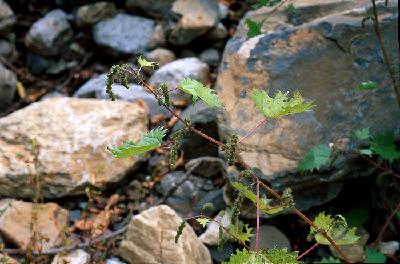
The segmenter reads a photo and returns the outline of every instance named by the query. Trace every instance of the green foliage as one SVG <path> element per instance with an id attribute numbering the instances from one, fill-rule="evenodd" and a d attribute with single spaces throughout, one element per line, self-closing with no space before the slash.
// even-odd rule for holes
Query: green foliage
<path id="1" fill-rule="evenodd" d="M 257 36 L 261 34 L 261 32 L 263 21 L 259 22 L 257 22 L 249 18 L 245 20 L 245 22 L 248 28 L 247 37 L 250 38 Z"/>
<path id="2" fill-rule="evenodd" d="M 396 150 L 396 146 L 394 143 L 394 135 L 391 133 L 385 133 L 387 134 L 382 134 L 374 136 L 371 140 L 370 145 L 371 143 L 370 150 L 372 151 L 376 154 L 380 156 L 384 159 L 391 161 L 400 158 L 400 151 Z"/>
<path id="3" fill-rule="evenodd" d="M 354 226 L 358 227 L 360 226 L 368 220 L 370 215 L 370 208 L 366 206 L 361 206 L 353 208 L 349 213 L 345 214 L 345 218 L 347 222 L 350 226 Z"/>
<path id="4" fill-rule="evenodd" d="M 158 127 L 154 129 L 141 136 L 139 143 L 136 143 L 132 141 L 123 142 L 125 143 L 121 146 L 117 147 L 108 147 L 108 149 L 114 157 L 119 158 L 124 158 L 129 157 L 149 151 L 161 146 L 163 137 L 165 136 L 166 130 L 162 127 Z"/>
<path id="5" fill-rule="evenodd" d="M 202 210 L 210 210 L 214 209 L 214 205 L 210 202 L 205 203 L 202 207 Z"/>
<path id="6" fill-rule="evenodd" d="M 235 156 L 238 139 L 238 137 L 236 134 L 232 134 L 234 135 L 231 135 L 229 142 L 223 146 L 223 150 L 225 150 L 227 158 L 227 165 L 229 166 L 233 166 L 235 162 Z"/>
<path id="7" fill-rule="evenodd" d="M 185 128 L 180 129 L 170 136 L 173 141 L 173 144 L 170 149 L 170 154 L 169 159 L 170 167 L 171 169 L 175 169 L 177 160 L 179 159 L 180 155 L 180 151 L 182 143 L 183 138 L 189 133 L 189 129 L 187 127 L 183 127 Z M 189 122 L 187 121 L 185 120 L 185 122 Z"/>
<path id="8" fill-rule="evenodd" d="M 203 228 L 207 226 L 207 225 L 210 221 L 210 220 L 209 218 L 199 217 L 200 218 L 196 218 L 196 220 Z"/>
<path id="9" fill-rule="evenodd" d="M 140 68 L 147 67 L 151 67 L 154 71 L 154 67 L 159 63 L 147 61 L 146 59 L 143 59 L 141 55 L 140 55 L 137 60 L 139 65 L 140 65 Z"/>
<path id="10" fill-rule="evenodd" d="M 359 129 L 355 131 L 354 130 L 354 135 L 356 139 L 361 140 L 366 140 L 370 138 L 371 137 L 369 128 L 361 128 L 363 129 Z"/>
<path id="11" fill-rule="evenodd" d="M 342 216 L 338 215 L 334 217 L 330 215 L 326 215 L 323 211 L 315 218 L 314 222 L 316 229 L 311 226 L 310 233 L 315 239 L 319 244 L 330 245 L 330 242 L 320 233 L 325 232 L 329 236 L 339 245 L 347 245 L 352 244 L 357 242 L 359 238 L 356 234 L 356 227 L 350 228 L 345 220 Z"/>
<path id="12" fill-rule="evenodd" d="M 315 106 L 312 102 L 305 102 L 301 95 L 298 91 L 294 92 L 293 97 L 289 99 L 287 96 L 289 92 L 283 93 L 280 90 L 276 93 L 274 98 L 270 97 L 265 91 L 256 89 L 251 92 L 250 97 L 254 102 L 258 110 L 262 112 L 267 118 L 277 118 L 292 114 L 301 113 L 307 111 L 311 109 Z"/>
<path id="13" fill-rule="evenodd" d="M 301 172 L 311 171 L 311 172 L 316 169 L 318 170 L 319 169 L 323 166 L 327 164 L 330 158 L 331 154 L 331 150 L 328 145 L 323 144 L 319 144 L 311 149 L 306 155 L 303 159 L 298 165 L 298 170 Z"/>
<path id="14" fill-rule="evenodd" d="M 363 82 L 359 84 L 356 88 L 356 89 L 361 90 L 372 90 L 378 88 L 378 84 L 376 82 L 370 81 L 366 81 L 368 82 Z"/>
<path id="15" fill-rule="evenodd" d="M 121 83 L 125 88 L 129 89 L 127 74 L 127 72 L 129 69 L 129 65 L 127 64 L 121 64 L 119 65 L 113 65 L 107 75 L 106 84 L 106 93 L 108 94 L 112 101 L 116 101 L 116 97 L 112 90 L 112 85 L 114 81 L 114 77 L 116 76 L 120 79 Z"/>
<path id="16" fill-rule="evenodd" d="M 186 225 L 186 220 L 183 220 L 180 224 L 177 231 L 175 238 L 175 243 L 178 243 L 180 236 L 181 236 Z"/>
<path id="17" fill-rule="evenodd" d="M 241 221 L 236 221 L 235 225 L 231 223 L 229 227 L 229 232 L 233 239 L 240 243 L 244 244 L 245 242 L 249 242 L 251 237 L 255 236 L 254 235 L 252 232 L 253 228 L 249 227 L 249 225 L 247 224 L 245 224 Z"/>
<path id="18" fill-rule="evenodd" d="M 333 257 L 334 256 L 330 256 L 327 258 L 325 257 L 323 258 L 318 262 L 315 263 L 327 264 L 330 263 L 328 264 L 333 263 L 340 263 L 342 262 L 338 259 Z"/>
<path id="19" fill-rule="evenodd" d="M 186 78 L 181 81 L 179 85 L 179 89 L 188 94 L 191 94 L 193 103 L 195 102 L 200 98 L 210 107 L 223 108 L 223 105 L 219 98 L 214 92 L 213 90 L 199 82 L 195 80 L 188 78 Z"/>
<path id="20" fill-rule="evenodd" d="M 255 4 L 251 6 L 255 9 L 258 9 L 265 6 L 270 7 L 271 7 L 281 2 L 283 0 L 257 0 L 259 1 Z"/>
<path id="21" fill-rule="evenodd" d="M 161 94 L 164 98 L 164 99 L 165 100 L 160 102 L 164 102 L 169 108 L 171 104 L 170 101 L 170 99 L 168 87 L 165 83 L 161 83 L 158 89 L 158 95 L 160 99 Z M 162 105 L 162 104 L 163 103 L 159 104 Z"/>
<path id="22" fill-rule="evenodd" d="M 387 257 L 385 255 L 374 249 L 369 247 L 368 246 L 365 252 L 366 259 L 364 263 L 386 263 L 386 261 Z"/>
<path id="23" fill-rule="evenodd" d="M 288 14 L 292 14 L 296 12 L 296 7 L 292 4 L 294 3 L 289 3 L 289 5 L 285 8 L 285 12 Z"/>
<path id="24" fill-rule="evenodd" d="M 231 210 L 231 223 L 235 225 L 238 220 L 240 213 L 240 206 L 242 205 L 244 198 L 244 190 L 240 190 L 237 195 L 232 205 Z"/>
<path id="25" fill-rule="evenodd" d="M 231 255 L 229 262 L 224 262 L 221 264 L 265 264 L 269 263 L 276 264 L 281 264 L 283 263 L 288 264 L 303 263 L 297 260 L 298 252 L 287 252 L 286 248 L 281 249 L 279 248 L 273 248 L 275 249 L 270 249 L 258 252 L 254 251 L 249 251 L 246 249 L 241 250 L 237 249 L 236 254 Z"/>

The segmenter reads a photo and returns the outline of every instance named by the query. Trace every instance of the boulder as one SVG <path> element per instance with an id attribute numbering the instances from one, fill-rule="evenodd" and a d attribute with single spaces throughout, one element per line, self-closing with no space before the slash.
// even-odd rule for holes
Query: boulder
<path id="1" fill-rule="evenodd" d="M 76 13 L 76 23 L 78 27 L 88 27 L 93 25 L 100 21 L 113 16 L 116 14 L 116 8 L 114 3 L 113 2 L 101 1 L 102 2 L 98 2 L 81 6 L 78 9 Z"/>
<path id="2" fill-rule="evenodd" d="M 320 174 L 296 175 L 297 164 L 311 148 L 320 143 L 331 143 L 335 146 L 348 141 L 353 131 L 360 128 L 370 127 L 372 134 L 399 129 L 400 114 L 382 57 L 379 44 L 374 34 L 373 26 L 369 23 L 364 29 L 360 23 L 370 10 L 369 1 L 347 1 L 343 0 L 321 1 L 303 1 L 293 3 L 296 8 L 296 22 L 293 21 L 293 16 L 283 12 L 271 15 L 272 9 L 266 8 L 250 13 L 242 20 L 235 36 L 229 40 L 225 49 L 217 80 L 216 89 L 226 108 L 224 114 L 220 116 L 219 127 L 221 136 L 226 140 L 232 132 L 242 136 L 264 118 L 256 108 L 248 95 L 253 88 L 265 89 L 272 95 L 278 90 L 293 92 L 298 89 L 306 99 L 314 101 L 317 107 L 312 111 L 274 120 L 270 120 L 253 135 L 240 144 L 240 156 L 246 164 L 259 170 L 261 177 L 271 182 L 274 188 L 281 189 L 290 186 L 295 192 L 296 202 L 301 205 L 302 196 L 308 195 L 306 204 L 302 205 L 303 210 L 314 205 L 312 200 L 322 203 L 334 198 L 340 190 L 340 180 L 367 175 L 371 172 L 346 159 L 337 159 L 332 170 Z M 392 61 L 398 61 L 398 30 L 397 8 L 391 7 L 381 12 L 380 21 L 384 40 Z M 246 35 L 245 18 L 251 18 L 258 21 L 268 17 L 269 21 L 263 28 L 261 35 L 248 39 Z M 361 92 L 354 88 L 359 84 L 366 81 L 376 81 L 379 85 L 378 89 Z M 353 151 L 350 144 L 346 144 L 347 154 Z M 316 199 L 317 195 L 323 195 L 325 199 Z M 311 195 L 309 190 L 318 191 Z"/>
<path id="3" fill-rule="evenodd" d="M 174 13 L 174 17 L 179 17 L 176 22 L 169 21 L 171 24 L 168 36 L 168 40 L 171 44 L 180 46 L 181 45 L 186 45 L 196 38 L 204 34 L 216 26 L 219 21 L 219 10 L 217 2 L 214 0 L 193 0 L 189 1 L 185 0 L 175 0 L 172 6 L 171 12 Z"/>
<path id="4" fill-rule="evenodd" d="M 40 55 L 45 56 L 51 56 L 59 54 L 64 46 L 71 40 L 73 36 L 73 32 L 67 19 L 67 15 L 63 10 L 57 9 L 58 10 L 53 10 L 48 13 L 42 18 L 35 22 L 31 27 L 26 35 L 25 39 L 25 43 L 28 48 L 32 51 Z"/>
<path id="5" fill-rule="evenodd" d="M 178 243 L 175 243 L 175 236 L 182 219 L 169 207 L 165 205 L 160 205 L 149 209 L 133 217 L 129 224 L 125 239 L 120 243 L 119 254 L 121 258 L 129 263 L 163 263 L 186 264 L 195 264 L 199 263 L 206 264 L 211 264 L 211 258 L 207 248 L 202 243 L 198 238 L 190 225 L 186 224 Z"/>
<path id="6" fill-rule="evenodd" d="M 127 140 L 138 140 L 141 134 L 147 132 L 147 111 L 145 106 L 140 102 L 133 103 L 120 101 L 115 102 L 102 100 L 67 98 L 51 98 L 46 100 L 34 103 L 5 117 L 0 119 L 0 183 L 0 195 L 12 197 L 31 197 L 33 190 L 27 179 L 38 172 L 41 176 L 42 182 L 42 193 L 44 197 L 52 198 L 84 193 L 85 186 L 94 186 L 102 188 L 109 184 L 118 182 L 130 171 L 134 169 L 145 157 L 141 155 L 123 159 L 116 159 L 106 150 L 106 146 L 119 144 Z M 32 139 L 37 140 L 37 167 L 28 162 L 34 160 L 34 152 L 30 147 Z"/>
<path id="7" fill-rule="evenodd" d="M 0 36 L 4 36 L 8 34 L 13 26 L 16 24 L 16 17 L 13 11 L 7 3 L 6 1 L 2 0 L 0 0 Z"/>
<path id="8" fill-rule="evenodd" d="M 90 264 L 90 255 L 86 252 L 84 250 L 78 249 L 77 250 L 70 252 L 67 254 L 60 254 L 60 253 L 55 256 L 52 262 L 52 264 L 66 264 L 64 263 L 73 264 Z"/>
<path id="9" fill-rule="evenodd" d="M 102 47 L 112 55 L 118 56 L 123 55 L 130 55 L 139 54 L 145 52 L 151 46 L 155 45 L 151 43 L 155 30 L 155 24 L 154 20 L 138 16 L 134 16 L 125 14 L 118 14 L 112 18 L 101 21 L 96 24 L 93 29 L 93 34 L 96 44 Z"/>
<path id="10" fill-rule="evenodd" d="M 16 90 L 16 81 L 17 79 L 15 73 L 7 69 L 0 63 L 0 111 L 5 110 L 12 103 Z"/>
<path id="11" fill-rule="evenodd" d="M 37 243 L 42 245 L 42 250 L 46 250 L 58 246 L 62 243 L 60 236 L 64 230 L 68 223 L 68 211 L 60 207 L 56 203 L 35 204 L 28 202 L 21 201 L 10 199 L 0 200 L 0 210 L 3 214 L 0 214 L 0 232 L 6 239 L 22 249 L 26 249 L 30 242 L 32 234 L 31 233 L 31 225 L 35 224 L 38 239 Z M 36 221 L 34 221 L 32 216 L 35 211 L 36 213 Z"/>

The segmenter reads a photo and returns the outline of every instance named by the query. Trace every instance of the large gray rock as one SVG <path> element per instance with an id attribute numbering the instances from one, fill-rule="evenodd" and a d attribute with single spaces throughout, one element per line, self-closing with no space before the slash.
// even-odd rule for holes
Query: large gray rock
<path id="1" fill-rule="evenodd" d="M 11 29 L 16 22 L 16 17 L 13 11 L 7 3 L 6 1 L 2 0 L 0 0 L 0 36 L 3 36 L 7 34 Z"/>
<path id="2" fill-rule="evenodd" d="M 204 63 L 197 58 L 192 57 L 190 58 L 178 59 L 163 66 L 156 70 L 149 80 L 150 84 L 157 87 L 162 83 L 165 83 L 170 89 L 174 89 L 179 85 L 180 81 L 187 77 L 197 80 L 206 85 L 209 81 L 209 69 L 208 65 Z M 190 102 L 191 96 L 184 95 L 180 90 L 174 90 L 171 94 L 173 100 L 182 100 L 186 104 Z"/>
<path id="3" fill-rule="evenodd" d="M 114 16 L 116 12 L 116 8 L 114 3 L 105 1 L 100 1 L 102 2 L 98 2 L 86 5 L 79 7 L 76 13 L 76 22 L 77 26 L 82 27 L 86 27 L 91 26 L 100 21 L 107 18 Z"/>
<path id="4" fill-rule="evenodd" d="M 11 197 L 31 197 L 34 191 L 28 179 L 39 172 L 42 179 L 42 193 L 44 197 L 52 198 L 84 193 L 85 186 L 94 186 L 102 189 L 109 184 L 118 182 L 130 171 L 136 167 L 145 157 L 141 155 L 125 159 L 116 159 L 106 150 L 106 146 L 119 144 L 127 140 L 138 140 L 141 134 L 147 132 L 147 110 L 142 104 L 119 101 L 115 102 L 102 100 L 67 98 L 51 98 L 31 105 L 0 119 L 0 195 Z M 26 163 L 26 160 L 34 160 L 34 154 L 30 148 L 32 138 L 36 139 L 39 151 L 37 168 Z"/>
<path id="5" fill-rule="evenodd" d="M 17 81 L 15 74 L 11 71 L 7 69 L 0 63 L 0 111 L 5 109 L 12 103 L 16 90 L 16 79 Z"/>
<path id="6" fill-rule="evenodd" d="M 175 16 L 179 17 L 178 21 L 169 23 L 172 23 L 168 37 L 168 41 L 172 44 L 177 45 L 186 45 L 196 38 L 204 34 L 216 26 L 219 21 L 219 10 L 217 2 L 214 0 L 177 0 L 173 3 L 171 11 Z"/>
<path id="7" fill-rule="evenodd" d="M 59 9 L 48 12 L 45 16 L 34 23 L 29 30 L 25 38 L 25 43 L 28 48 L 29 49 L 43 56 L 51 56 L 59 54 L 64 46 L 72 39 L 73 33 L 69 23 L 65 12 Z"/>
<path id="8" fill-rule="evenodd" d="M 129 55 L 144 53 L 150 46 L 154 46 L 152 39 L 154 38 L 155 28 L 155 24 L 154 20 L 138 16 L 134 16 L 125 14 L 119 14 L 114 17 L 106 20 L 101 21 L 94 26 L 93 31 L 94 41 L 100 46 L 104 48 L 113 55 Z"/>
<path id="9" fill-rule="evenodd" d="M 165 205 L 160 205 L 149 209 L 133 217 L 129 224 L 125 239 L 121 242 L 119 251 L 121 258 L 129 263 L 163 263 L 186 264 L 198 264 L 196 263 L 208 264 L 212 263 L 210 255 L 207 249 L 198 238 L 190 225 L 186 225 L 178 242 L 179 243 L 175 243 L 175 236 L 182 219 L 169 207 Z"/>
<path id="10" fill-rule="evenodd" d="M 236 35 L 227 43 L 218 76 L 217 85 L 218 94 L 226 106 L 226 110 L 219 121 L 221 137 L 227 138 L 233 132 L 243 135 L 263 119 L 248 95 L 252 88 L 261 88 L 272 94 L 279 90 L 292 92 L 298 89 L 307 99 L 314 100 L 317 107 L 312 111 L 276 120 L 270 120 L 252 136 L 240 144 L 240 157 L 251 167 L 258 168 L 261 176 L 270 181 L 273 187 L 281 189 L 290 185 L 295 191 L 296 202 L 307 195 L 303 209 L 316 204 L 313 200 L 321 203 L 333 198 L 340 191 L 340 180 L 366 175 L 370 172 L 355 164 L 345 166 L 346 159 L 340 157 L 335 164 L 336 168 L 321 174 L 298 175 L 294 173 L 298 163 L 309 149 L 319 143 L 334 143 L 334 147 L 342 142 L 347 142 L 353 131 L 360 128 L 370 127 L 373 132 L 393 131 L 399 127 L 400 114 L 382 57 L 381 51 L 372 26 L 361 27 L 361 20 L 368 12 L 369 6 L 361 8 L 367 1 L 305 1 L 294 2 L 297 11 L 295 24 L 290 15 L 279 13 L 270 16 L 271 9 L 262 9 L 246 16 L 258 20 L 269 17 L 261 35 L 250 39 L 246 38 L 246 29 L 243 20 Z M 380 16 L 384 42 L 393 61 L 398 61 L 398 30 L 397 8 L 389 8 Z M 358 84 L 369 80 L 377 82 L 380 89 L 361 92 L 355 89 Z M 317 199 L 317 195 L 324 195 L 324 199 Z M 308 195 L 310 190 L 317 191 L 312 195 Z M 349 47 L 352 53 L 346 52 Z M 335 181 L 339 183 L 326 184 Z"/>

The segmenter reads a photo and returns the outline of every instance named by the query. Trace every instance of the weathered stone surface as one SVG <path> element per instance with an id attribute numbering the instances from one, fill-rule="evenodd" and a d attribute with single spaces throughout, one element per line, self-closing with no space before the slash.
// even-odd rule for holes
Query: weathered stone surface
<path id="1" fill-rule="evenodd" d="M 90 264 L 90 255 L 86 252 L 83 250 L 79 249 L 74 251 L 73 251 L 65 255 L 63 254 L 57 254 L 54 258 L 52 262 L 52 264 L 67 264 L 65 263 L 72 264 Z"/>
<path id="2" fill-rule="evenodd" d="M 73 35 L 72 31 L 65 12 L 59 9 L 48 12 L 45 16 L 34 23 L 29 30 L 25 38 L 25 43 L 28 48 L 33 51 L 43 56 L 50 56 L 59 54 L 64 46 L 70 41 Z"/>
<path id="3" fill-rule="evenodd" d="M 243 135 L 263 119 L 248 96 L 252 88 L 266 89 L 271 94 L 279 90 L 292 92 L 298 90 L 308 99 L 315 101 L 316 109 L 309 112 L 277 120 L 271 120 L 253 135 L 242 143 L 240 155 L 249 166 L 259 168 L 264 176 L 271 181 L 273 187 L 282 188 L 290 186 L 304 195 L 311 189 L 325 190 L 326 182 L 365 175 L 370 172 L 360 170 L 359 165 L 344 166 L 345 159 L 338 159 L 334 166 L 338 168 L 320 175 L 312 174 L 299 176 L 294 173 L 298 163 L 309 149 L 319 143 L 332 143 L 336 145 L 346 141 L 354 130 L 369 126 L 374 133 L 392 131 L 399 127 L 400 115 L 382 57 L 379 45 L 375 37 L 365 37 L 353 42 L 356 36 L 375 33 L 371 24 L 362 29 L 361 21 L 369 7 L 356 9 L 366 1 L 296 1 L 295 6 L 299 4 L 298 14 L 303 24 L 293 25 L 288 18 L 284 19 L 277 14 L 279 20 L 272 16 L 262 31 L 266 33 L 250 39 L 246 39 L 246 30 L 243 21 L 236 34 L 226 46 L 217 81 L 217 90 L 226 107 L 225 113 L 220 120 L 220 131 L 222 136 L 226 138 L 233 132 Z M 388 12 L 381 15 L 382 32 L 391 58 L 398 58 L 397 26 L 397 8 L 389 8 Z M 369 80 L 379 83 L 379 89 L 366 92 L 359 92 L 354 88 L 360 83 Z M 249 15 L 255 19 L 261 19 L 267 17 L 271 9 L 264 9 Z M 279 21 L 287 21 L 283 27 Z M 300 194 L 295 193 L 296 202 Z M 351 53 L 346 51 L 350 45 Z"/>
<path id="4" fill-rule="evenodd" d="M 161 205 L 149 209 L 133 217 L 129 225 L 125 239 L 122 241 L 119 249 L 121 258 L 130 263 L 165 263 L 184 264 L 211 263 L 210 255 L 207 248 L 203 245 L 194 232 L 190 225 L 186 225 L 180 238 L 177 244 L 175 240 L 176 231 L 182 220 L 169 206 Z"/>
<path id="5" fill-rule="evenodd" d="M 170 50 L 163 48 L 158 48 L 150 52 L 146 53 L 145 57 L 150 61 L 152 61 L 157 62 L 159 67 L 160 67 L 171 62 L 175 60 L 176 58 L 175 54 Z"/>
<path id="6" fill-rule="evenodd" d="M 0 216 L 0 233 L 9 241 L 13 243 L 22 249 L 26 249 L 30 241 L 31 235 L 32 213 L 34 209 L 37 213 L 36 228 L 39 239 L 41 237 L 46 238 L 40 242 L 42 242 L 43 250 L 47 250 L 53 247 L 60 245 L 61 241 L 60 235 L 68 223 L 68 211 L 60 207 L 54 203 L 39 204 L 35 205 L 32 203 L 10 199 L 0 200 L 0 210 L 2 213 Z"/>
<path id="7" fill-rule="evenodd" d="M 289 240 L 284 233 L 274 226 L 270 225 L 261 225 L 260 228 L 259 234 L 260 238 L 259 243 L 259 248 L 262 249 L 269 249 L 277 247 L 278 248 L 287 248 L 289 252 L 291 249 Z M 255 237 L 250 238 L 250 247 L 254 249 L 255 249 Z"/>
<path id="8" fill-rule="evenodd" d="M 80 27 L 86 27 L 91 26 L 100 21 L 107 18 L 114 16 L 116 13 L 116 8 L 114 3 L 105 1 L 100 1 L 102 2 L 98 2 L 91 4 L 85 5 L 78 8 L 76 15 L 76 24 Z"/>
<path id="9" fill-rule="evenodd" d="M 5 109 L 12 103 L 16 90 L 16 78 L 15 74 L 11 71 L 7 69 L 0 63 L 0 111 Z"/>
<path id="10" fill-rule="evenodd" d="M 141 134 L 147 132 L 147 110 L 142 103 L 132 103 L 120 101 L 115 102 L 89 99 L 63 98 L 52 98 L 31 105 L 0 119 L 0 195 L 15 197 L 30 197 L 32 193 L 32 188 L 28 180 L 35 172 L 34 166 L 24 161 L 33 159 L 30 143 L 31 138 L 37 140 L 39 153 L 38 158 L 40 165 L 38 169 L 42 176 L 42 188 L 44 197 L 55 197 L 83 193 L 85 186 L 93 185 L 103 189 L 107 184 L 118 182 L 145 157 L 137 156 L 126 159 L 114 159 L 106 149 L 106 146 L 111 145 L 121 144 L 123 140 L 138 140 Z"/>
<path id="11" fill-rule="evenodd" d="M 6 1 L 2 0 L 0 0 L 0 36 L 4 36 L 5 35 L 10 31 L 12 27 L 16 22 L 16 17 L 13 11 L 7 3 Z"/>
<path id="12" fill-rule="evenodd" d="M 156 18 L 165 18 L 169 16 L 172 5 L 172 3 L 176 0 L 161 0 L 163 1 L 157 0 L 127 0 L 126 5 L 127 9 L 135 12 L 139 11 Z"/>
<path id="13" fill-rule="evenodd" d="M 218 64 L 220 59 L 220 54 L 218 50 L 211 48 L 209 48 L 200 53 L 199 57 L 201 61 L 202 61 L 210 65 L 214 65 L 214 66 Z"/>
<path id="14" fill-rule="evenodd" d="M 18 57 L 18 52 L 16 48 L 14 43 L 7 41 L 3 39 L 0 39 L 0 55 L 8 61 L 11 62 L 15 61 Z"/>
<path id="15" fill-rule="evenodd" d="M 209 80 L 209 69 L 208 65 L 202 62 L 197 58 L 188 58 L 180 59 L 176 60 L 165 65 L 156 70 L 149 80 L 150 84 L 158 87 L 161 83 L 165 83 L 170 89 L 174 89 L 179 85 L 180 81 L 187 77 L 197 80 L 205 84 L 207 84 Z M 180 90 L 176 90 L 171 93 L 172 100 L 182 101 L 186 104 L 190 103 L 191 100 L 191 96 L 183 94 Z"/>
<path id="16" fill-rule="evenodd" d="M 131 55 L 145 52 L 149 48 L 155 29 L 155 23 L 153 20 L 142 17 L 123 14 L 119 14 L 114 17 L 106 20 L 101 21 L 94 26 L 93 30 L 93 34 L 96 44 L 104 48 L 113 55 Z"/>
<path id="17" fill-rule="evenodd" d="M 13 258 L 9 256 L 1 254 L 0 255 L 0 261 L 4 261 L 3 262 L 5 261 L 6 264 L 19 264 L 19 262 Z"/>
<path id="18" fill-rule="evenodd" d="M 190 171 L 193 174 L 208 178 L 211 178 L 219 174 L 222 175 L 225 173 L 225 163 L 222 159 L 214 157 L 202 157 L 194 159 L 193 159 L 189 161 L 185 164 L 185 167 L 186 171 Z"/>
<path id="19" fill-rule="evenodd" d="M 202 35 L 217 25 L 219 21 L 219 14 L 217 1 L 211 0 L 193 0 L 189 1 L 185 0 L 177 0 L 173 3 L 171 11 L 180 17 L 178 21 L 173 24 L 168 35 L 168 41 L 175 45 L 185 45 L 189 43 L 194 39 Z"/>

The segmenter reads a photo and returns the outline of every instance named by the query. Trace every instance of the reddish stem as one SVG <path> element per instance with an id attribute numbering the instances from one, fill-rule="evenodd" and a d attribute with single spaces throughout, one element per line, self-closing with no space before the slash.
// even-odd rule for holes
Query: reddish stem
<path id="1" fill-rule="evenodd" d="M 364 155 L 361 155 L 362 158 L 374 166 L 391 175 L 395 177 L 400 178 L 400 175 L 394 172 L 390 169 L 382 166 L 376 162 L 369 158 Z"/>
<path id="2" fill-rule="evenodd" d="M 250 130 L 249 131 L 246 135 L 241 138 L 239 138 L 241 139 L 237 142 L 240 143 L 246 139 L 247 138 L 251 136 L 257 129 L 263 125 L 268 121 L 266 117 L 265 119 L 260 122 L 254 127 Z"/>
<path id="3" fill-rule="evenodd" d="M 373 246 L 376 247 L 382 239 L 384 232 L 388 226 L 398 210 L 400 210 L 400 202 L 399 202 L 396 207 L 392 212 L 382 228 L 376 239 L 373 243 Z"/>
<path id="4" fill-rule="evenodd" d="M 311 247 L 298 257 L 297 256 L 297 260 L 300 260 L 302 258 L 318 246 L 318 243 L 315 244 Z"/>
<path id="5" fill-rule="evenodd" d="M 259 209 L 260 207 L 260 197 L 259 193 L 260 181 L 257 181 L 256 190 L 257 199 L 256 200 L 256 243 L 255 250 L 258 251 L 259 249 L 259 239 L 260 221 Z"/>

